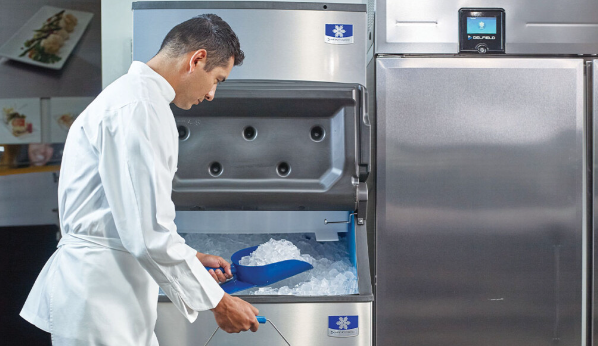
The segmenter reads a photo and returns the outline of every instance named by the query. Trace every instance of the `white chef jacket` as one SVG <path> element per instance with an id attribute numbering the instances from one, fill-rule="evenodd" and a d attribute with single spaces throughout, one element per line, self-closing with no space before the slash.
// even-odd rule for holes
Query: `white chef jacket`
<path id="1" fill-rule="evenodd" d="M 57 250 L 42 269 L 21 312 L 21 316 L 38 327 L 52 334 L 53 343 L 60 345 L 158 345 L 153 331 L 157 315 L 158 285 L 165 292 L 176 307 L 193 323 L 199 311 L 214 308 L 225 293 L 196 258 L 196 252 L 176 233 L 174 204 L 171 199 L 172 181 L 177 168 L 178 148 L 178 131 L 169 105 L 175 96 L 175 90 L 163 77 L 141 62 L 133 62 L 128 73 L 106 88 L 74 122 L 68 134 L 63 155 L 58 192 L 62 239 Z"/>

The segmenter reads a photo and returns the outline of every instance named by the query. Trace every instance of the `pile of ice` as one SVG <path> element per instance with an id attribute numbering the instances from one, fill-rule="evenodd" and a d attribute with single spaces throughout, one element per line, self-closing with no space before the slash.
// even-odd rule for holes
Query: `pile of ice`
<path id="1" fill-rule="evenodd" d="M 288 295 L 311 296 L 322 296 L 354 294 L 358 293 L 357 284 L 357 278 L 355 274 L 355 270 L 348 261 L 332 261 L 324 258 L 315 261 L 314 269 L 279 282 L 269 287 L 263 287 L 255 289 L 248 294 L 265 295 Z"/>
<path id="2" fill-rule="evenodd" d="M 271 238 L 269 241 L 263 244 L 259 245 L 257 249 L 248 256 L 242 257 L 238 264 L 246 266 L 261 266 L 286 260 L 298 260 L 307 262 L 311 264 L 316 260 L 311 256 L 306 254 L 301 255 L 300 250 L 291 242 L 285 239 L 277 240 Z"/>
<path id="3" fill-rule="evenodd" d="M 358 293 L 356 270 L 349 260 L 347 238 L 341 237 L 339 241 L 327 242 L 317 242 L 314 235 L 307 234 L 212 234 L 191 233 L 183 235 L 188 245 L 201 252 L 221 256 L 230 261 L 231 254 L 241 249 L 270 242 L 274 239 L 285 240 L 300 252 L 302 259 L 310 258 L 309 262 L 313 265 L 313 269 L 276 283 L 268 287 L 255 288 L 239 292 L 238 294 L 278 295 L 317 296 L 344 295 Z M 286 243 L 285 248 L 292 249 Z M 293 248 L 291 252 L 298 254 Z"/>

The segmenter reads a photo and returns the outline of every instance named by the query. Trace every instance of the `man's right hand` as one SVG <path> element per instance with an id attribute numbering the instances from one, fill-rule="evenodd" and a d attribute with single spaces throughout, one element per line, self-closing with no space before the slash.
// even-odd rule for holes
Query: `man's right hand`
<path id="1" fill-rule="evenodd" d="M 225 293 L 219 304 L 211 311 L 213 312 L 217 323 L 220 328 L 229 333 L 238 333 L 242 331 L 250 330 L 254 332 L 258 330 L 259 324 L 256 317 L 259 313 L 259 310 L 250 304 L 239 298 L 237 298 Z"/>

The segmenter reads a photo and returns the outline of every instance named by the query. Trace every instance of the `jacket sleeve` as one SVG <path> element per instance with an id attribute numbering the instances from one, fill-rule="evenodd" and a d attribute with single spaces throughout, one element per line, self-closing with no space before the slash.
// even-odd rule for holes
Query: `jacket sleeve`
<path id="1" fill-rule="evenodd" d="M 224 292 L 196 258 L 196 251 L 187 245 L 182 237 L 176 232 L 174 204 L 171 199 L 173 177 L 176 170 L 178 151 L 178 138 L 170 110 L 148 102 L 137 102 L 107 113 L 98 125 L 96 137 L 93 141 L 99 156 L 99 173 L 109 206 L 112 212 L 118 233 L 124 246 L 153 278 L 180 311 L 192 322 L 197 318 L 197 311 L 214 308 L 222 298 Z"/>

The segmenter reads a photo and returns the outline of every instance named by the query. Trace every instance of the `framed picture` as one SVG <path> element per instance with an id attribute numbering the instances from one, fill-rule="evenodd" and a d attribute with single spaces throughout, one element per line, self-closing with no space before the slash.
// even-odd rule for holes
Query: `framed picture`
<path id="1" fill-rule="evenodd" d="M 0 112 L 1 116 L 0 127 L 0 144 L 16 144 L 37 143 L 41 142 L 41 103 L 39 98 L 24 98 L 20 99 L 0 99 Z"/>
<path id="2" fill-rule="evenodd" d="M 78 42 L 92 18 L 94 13 L 66 9 L 50 6 L 44 6 L 17 31 L 0 49 L 0 55 L 10 59 L 50 69 L 61 69 Z"/>
<path id="3" fill-rule="evenodd" d="M 50 138 L 49 142 L 54 143 L 60 143 L 65 142 L 68 131 L 73 122 L 86 107 L 93 101 L 94 97 L 58 97 L 50 99 L 50 114 L 49 118 L 50 124 Z"/>

